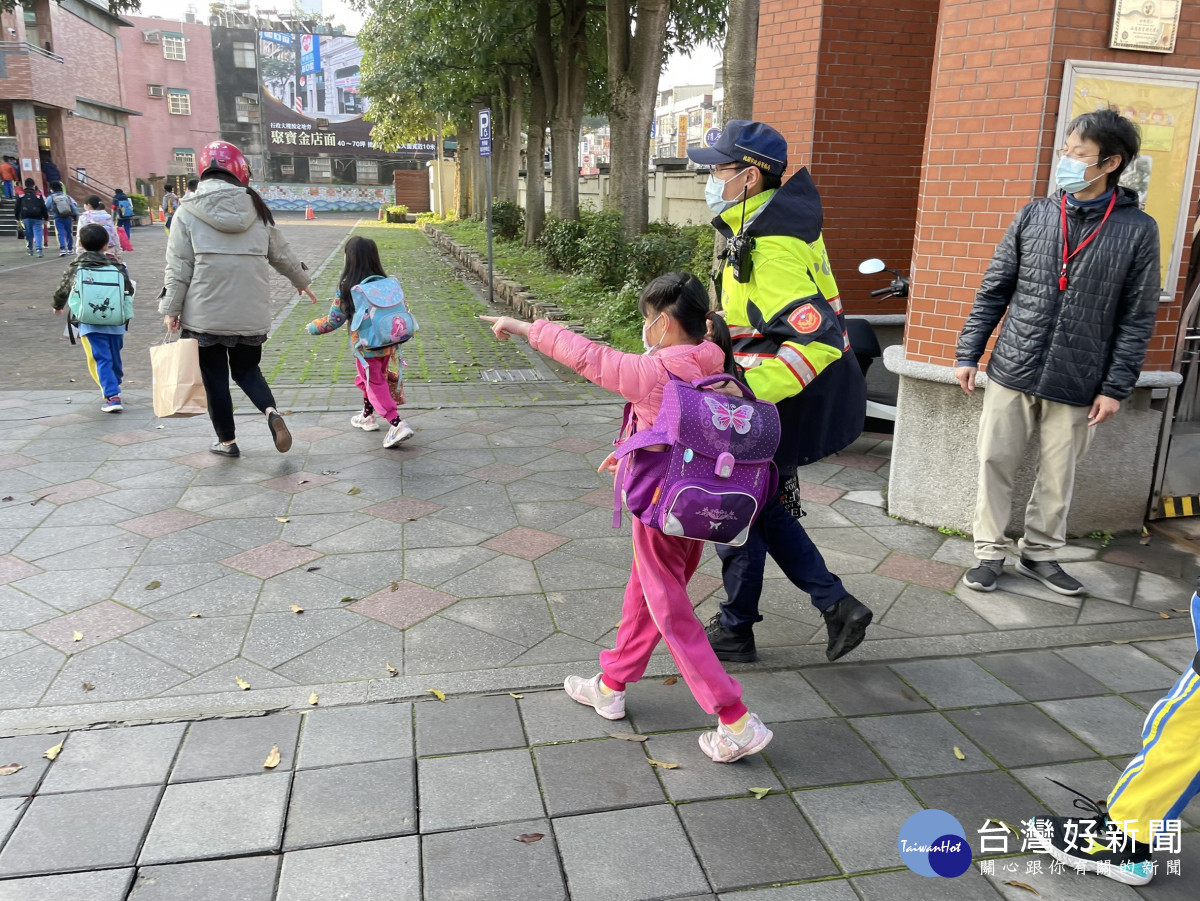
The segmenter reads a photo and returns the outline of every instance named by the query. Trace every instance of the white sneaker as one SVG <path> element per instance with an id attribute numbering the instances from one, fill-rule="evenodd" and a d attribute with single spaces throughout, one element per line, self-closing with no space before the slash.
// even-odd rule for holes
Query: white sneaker
<path id="1" fill-rule="evenodd" d="M 593 707 L 600 716 L 609 720 L 619 720 L 625 717 L 625 691 L 617 691 L 607 694 L 600 689 L 601 674 L 597 673 L 593 678 L 587 679 L 574 675 L 568 676 L 564 682 L 564 689 L 570 697 L 579 703 Z"/>
<path id="2" fill-rule="evenodd" d="M 750 714 L 747 724 L 741 732 L 735 732 L 725 724 L 719 723 L 716 731 L 700 734 L 699 745 L 702 751 L 714 761 L 720 763 L 731 763 L 745 756 L 759 752 L 773 739 L 773 733 L 762 722 L 756 714 Z"/>
<path id="3" fill-rule="evenodd" d="M 413 429 L 407 425 L 406 421 L 402 420 L 397 424 L 391 427 L 383 440 L 383 447 L 388 448 L 394 447 L 402 443 L 410 438 L 415 434 Z"/>
<path id="4" fill-rule="evenodd" d="M 353 427 L 366 431 L 378 431 L 380 427 L 373 414 L 365 414 L 360 412 L 352 417 L 350 422 Z"/>

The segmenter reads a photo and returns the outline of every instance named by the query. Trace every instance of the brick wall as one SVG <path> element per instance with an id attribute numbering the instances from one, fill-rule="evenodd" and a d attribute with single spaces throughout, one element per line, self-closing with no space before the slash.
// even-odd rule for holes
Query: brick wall
<path id="1" fill-rule="evenodd" d="M 935 58 L 913 261 L 913 283 L 905 348 L 908 359 L 952 365 L 954 343 L 996 245 L 1018 210 L 1033 198 L 1046 195 L 1056 148 L 1054 142 L 1065 59 L 1193 68 L 1200 65 L 1200 21 L 1184 14 L 1174 55 L 1107 50 L 1112 11 L 1112 0 L 943 0 Z M 1145 368 L 1170 369 L 1180 313 L 1179 292 L 1162 307 Z M 1195 217 L 1197 185 L 1192 189 L 1186 233 L 1190 236 Z M 1185 245 L 1183 257 L 1186 262 L 1191 247 Z"/>
<path id="2" fill-rule="evenodd" d="M 124 128 L 77 116 L 66 120 L 64 128 L 72 166 L 86 168 L 89 183 L 99 182 L 131 192 L 135 189 L 130 175 Z M 95 184 L 94 190 L 107 203 L 111 201 L 111 193 Z M 78 200 L 83 200 L 82 191 L 72 189 L 71 194 Z M 56 157 L 55 161 L 62 169 L 65 177 L 68 172 Z"/>
<path id="3" fill-rule="evenodd" d="M 754 116 L 777 127 L 789 139 L 789 172 L 807 164 L 823 199 L 824 236 L 845 306 L 852 313 L 903 313 L 904 301 L 889 299 L 877 304 L 867 293 L 886 284 L 883 276 L 860 277 L 856 265 L 866 257 L 881 257 L 894 268 L 907 269 L 911 254 L 938 8 L 938 0 L 823 0 L 762 0 Z"/>

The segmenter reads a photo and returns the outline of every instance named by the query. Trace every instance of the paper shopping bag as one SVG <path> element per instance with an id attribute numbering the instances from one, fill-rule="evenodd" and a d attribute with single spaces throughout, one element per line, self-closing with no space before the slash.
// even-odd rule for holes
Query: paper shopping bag
<path id="1" fill-rule="evenodd" d="M 153 382 L 153 407 L 155 415 L 160 418 L 177 417 L 187 417 L 204 414 L 207 410 L 207 397 L 201 378 L 197 340 L 181 339 L 150 347 Z"/>

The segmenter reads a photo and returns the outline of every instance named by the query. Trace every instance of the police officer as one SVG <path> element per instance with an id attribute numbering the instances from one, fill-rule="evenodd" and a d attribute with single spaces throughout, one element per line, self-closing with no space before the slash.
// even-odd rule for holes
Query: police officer
<path id="1" fill-rule="evenodd" d="M 746 369 L 746 382 L 759 398 L 777 404 L 783 435 L 775 458 L 782 482 L 780 495 L 764 509 L 747 542 L 740 547 L 719 546 L 727 599 L 708 625 L 709 642 L 722 660 L 742 663 L 757 659 L 752 626 L 763 619 L 758 610 L 767 553 L 822 614 L 828 631 L 827 658 L 834 661 L 861 644 L 873 612 L 846 591 L 840 579 L 832 573 L 797 518 L 802 515 L 796 469 L 843 449 L 860 435 L 865 413 L 865 383 L 848 341 L 838 290 L 823 243 L 821 200 L 806 168 L 781 183 L 787 164 L 787 144 L 780 132 L 763 123 L 731 119 L 714 146 L 689 150 L 691 160 L 711 168 L 705 199 L 716 216 L 712 223 L 730 242 L 715 277 L 738 363 Z"/>

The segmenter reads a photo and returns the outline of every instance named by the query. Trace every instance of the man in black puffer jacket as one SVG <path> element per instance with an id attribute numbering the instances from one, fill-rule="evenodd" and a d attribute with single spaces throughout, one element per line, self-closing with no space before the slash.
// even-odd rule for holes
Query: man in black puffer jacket
<path id="1" fill-rule="evenodd" d="M 1139 153 L 1140 139 L 1135 125 L 1111 110 L 1083 114 L 1071 122 L 1056 173 L 1057 193 L 1024 206 L 999 245 L 960 336 L 956 351 L 956 377 L 967 394 L 973 391 L 980 358 L 995 327 L 1007 313 L 987 369 L 989 378 L 979 429 L 980 470 L 973 532 L 977 565 L 963 577 L 968 588 L 994 591 L 1009 544 L 1004 532 L 1011 513 L 1012 483 L 1036 424 L 1041 447 L 1035 484 L 1026 510 L 1017 571 L 1064 595 L 1079 595 L 1084 587 L 1057 564 L 1058 551 L 1064 544 L 1076 467 L 1088 449 L 1095 427 L 1111 418 L 1135 386 L 1154 326 L 1160 290 L 1159 236 L 1156 221 L 1140 210 L 1136 193 L 1117 184 L 1122 172 Z"/>

